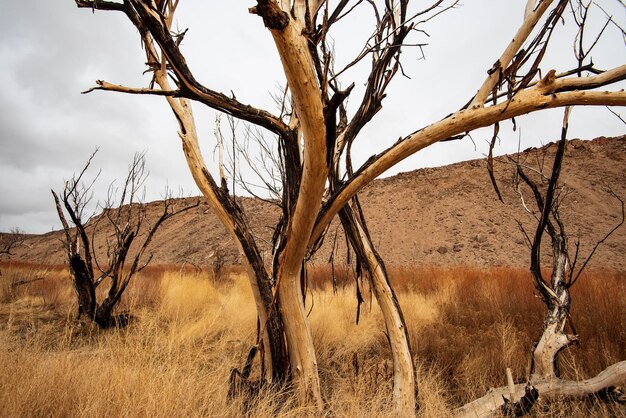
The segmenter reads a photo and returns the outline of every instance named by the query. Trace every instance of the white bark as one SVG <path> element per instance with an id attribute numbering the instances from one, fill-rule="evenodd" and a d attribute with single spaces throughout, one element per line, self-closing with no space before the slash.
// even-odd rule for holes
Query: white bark
<path id="1" fill-rule="evenodd" d="M 538 382 L 529 382 L 538 390 L 540 398 L 549 400 L 565 397 L 582 397 L 591 395 L 609 387 L 618 386 L 626 383 L 626 360 L 612 365 L 594 377 L 583 381 L 573 381 L 556 379 L 546 380 Z M 491 390 L 487 395 L 471 402 L 456 410 L 457 416 L 470 418 L 494 416 L 504 403 L 503 396 L 509 394 L 509 387 L 505 386 Z M 525 384 L 517 384 L 515 387 L 515 397 L 513 401 L 519 401 L 524 394 Z"/>
<path id="2" fill-rule="evenodd" d="M 300 281 L 292 278 L 283 276 L 279 286 L 278 301 L 283 320 L 290 359 L 293 383 L 300 403 L 304 405 L 311 405 L 321 408 L 322 402 L 316 355 L 310 326 L 303 303 L 302 292 L 300 288 Z"/>
<path id="3" fill-rule="evenodd" d="M 512 370 L 510 368 L 506 368 L 507 388 L 508 386 L 509 392 L 509 399 L 513 399 L 515 396 L 515 386 L 512 374 Z"/>
<path id="4" fill-rule="evenodd" d="M 221 131 L 221 114 L 217 114 L 215 120 L 215 124 L 214 135 L 216 139 L 217 144 L 218 156 L 218 163 L 219 167 L 220 177 L 221 184 L 226 184 L 226 178 L 224 162 L 223 153 L 223 139 Z"/>
<path id="5" fill-rule="evenodd" d="M 573 342 L 576 339 L 567 335 L 562 332 L 562 326 L 556 322 L 547 326 L 544 331 L 532 354 L 534 370 L 531 379 L 532 381 L 546 380 L 557 378 L 557 372 L 555 363 L 558 353 Z"/>

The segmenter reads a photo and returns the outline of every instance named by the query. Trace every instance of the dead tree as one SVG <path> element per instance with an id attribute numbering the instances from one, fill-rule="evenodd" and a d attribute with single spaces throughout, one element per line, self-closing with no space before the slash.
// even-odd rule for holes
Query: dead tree
<path id="1" fill-rule="evenodd" d="M 578 340 L 570 316 L 571 298 L 570 289 L 577 281 L 600 245 L 624 224 L 624 200 L 610 192 L 621 204 L 621 221 L 596 243 L 581 266 L 577 268 L 580 245 L 577 241 L 574 257 L 570 256 L 568 235 L 561 213 L 562 203 L 566 196 L 564 185 L 559 180 L 567 145 L 567 128 L 570 108 L 566 108 L 561 138 L 557 145 L 550 176 L 543 173 L 543 167 L 528 167 L 518 160 L 514 162 L 516 167 L 515 188 L 526 211 L 533 215 L 537 222 L 534 234 L 528 234 L 522 223 L 517 221 L 531 249 L 530 268 L 535 288 L 546 307 L 547 312 L 543 324 L 543 331 L 532 352 L 530 372 L 527 383 L 510 388 L 496 389 L 486 396 L 463 407 L 460 411 L 469 416 L 483 416 L 503 406 L 503 411 L 520 411 L 527 414 L 538 396 L 548 399 L 556 397 L 579 397 L 597 393 L 626 382 L 626 360 L 612 365 L 594 378 L 581 382 L 562 380 L 559 372 L 558 359 L 560 353 Z M 551 274 L 548 280 L 542 271 L 542 243 L 544 237 L 549 237 L 551 246 Z M 525 199 L 524 186 L 532 197 L 536 206 L 533 211 Z M 510 393 L 509 399 L 502 397 L 503 393 Z M 572 333 L 568 333 L 566 328 L 569 323 Z"/>
<path id="2" fill-rule="evenodd" d="M 13 256 L 13 249 L 18 246 L 22 244 L 25 238 L 25 234 L 18 228 L 13 228 L 7 233 L 0 233 L 0 259 L 3 257 L 9 257 Z M 2 276 L 2 271 L 0 271 L 0 276 Z"/>
<path id="3" fill-rule="evenodd" d="M 305 262 L 318 245 L 333 218 L 372 180 L 407 157 L 436 142 L 463 138 L 470 131 L 543 109 L 579 105 L 626 105 L 626 93 L 620 90 L 605 91 L 601 88 L 626 79 L 626 65 L 602 71 L 590 63 L 574 68 L 551 69 L 540 66 L 558 22 L 566 18 L 567 0 L 529 0 L 519 29 L 495 63 L 486 65 L 487 77 L 467 104 L 451 111 L 449 115 L 399 139 L 394 145 L 374 156 L 353 172 L 341 168 L 341 162 L 350 159 L 350 147 L 360 136 L 362 130 L 382 108 L 388 87 L 397 74 L 402 73 L 401 57 L 408 46 L 422 46 L 423 25 L 456 5 L 457 0 L 434 0 L 427 6 L 406 0 L 378 1 L 260 0 L 248 11 L 259 16 L 274 42 L 282 63 L 290 100 L 289 112 L 282 109 L 279 115 L 249 105 L 199 83 L 180 49 L 185 33 L 173 31 L 172 24 L 179 0 L 127 0 L 121 1 L 75 0 L 79 7 L 123 13 L 137 29 L 153 79 L 148 87 L 127 87 L 99 80 L 93 90 L 164 96 L 179 123 L 179 135 L 190 171 L 208 203 L 238 244 L 248 269 L 261 331 L 256 345 L 265 353 L 264 377 L 277 383 L 292 382 L 300 402 L 321 406 L 322 402 L 315 349 L 302 297 L 301 276 Z M 271 268 L 267 269 L 245 215 L 223 181 L 212 178 L 200 151 L 199 138 L 190 104 L 192 100 L 264 129 L 274 135 L 282 164 L 282 215 L 275 229 Z M 336 68 L 331 39 L 337 23 L 360 8 L 369 8 L 376 23 L 362 50 L 355 56 L 343 61 L 349 63 L 343 68 Z M 406 333 L 398 332 L 399 341 L 391 340 L 394 361 L 404 363 L 395 367 L 393 402 L 395 411 L 407 417 L 415 413 L 415 378 Z M 386 297 L 385 323 L 405 328 L 392 288 L 377 293 Z M 348 68 L 369 63 L 369 71 L 364 80 L 347 80 Z M 351 99 L 352 108 L 345 102 L 356 82 L 366 85 L 363 96 Z M 368 269 L 383 274 L 373 256 Z M 350 222 L 358 227 L 359 223 L 357 217 Z M 587 77 L 573 77 L 580 73 Z"/>
<path id="4" fill-rule="evenodd" d="M 114 315 L 114 310 L 135 274 L 142 270 L 150 261 L 153 256 L 146 253 L 149 245 L 158 229 L 167 219 L 197 206 L 198 202 L 174 211 L 172 198 L 166 196 L 163 201 L 160 216 L 150 225 L 146 225 L 147 208 L 142 199 L 142 190 L 147 177 L 144 154 L 136 154 L 129 168 L 128 174 L 120 190 L 116 190 L 114 182 L 110 185 L 107 199 L 102 205 L 102 214 L 84 219 L 86 209 L 93 195 L 92 191 L 96 178 L 89 183 L 84 183 L 84 177 L 95 155 L 93 153 L 80 173 L 65 183 L 61 196 L 52 190 L 57 212 L 65 233 L 64 244 L 69 264 L 69 268 L 78 302 L 78 318 L 85 316 L 102 328 L 127 326 L 129 317 L 127 313 Z M 95 238 L 100 235 L 106 235 L 107 261 L 99 260 L 93 247 Z M 103 300 L 98 301 L 97 290 L 103 283 L 108 287 Z"/>
<path id="5" fill-rule="evenodd" d="M 4 255 L 9 256 L 13 255 L 12 250 L 22 244 L 25 238 L 25 234 L 18 228 L 13 228 L 7 233 L 0 233 L 0 256 Z"/>

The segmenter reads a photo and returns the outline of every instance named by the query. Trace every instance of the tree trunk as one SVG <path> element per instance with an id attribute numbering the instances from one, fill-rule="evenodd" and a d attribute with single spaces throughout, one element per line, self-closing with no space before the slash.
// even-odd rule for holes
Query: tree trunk
<path id="1" fill-rule="evenodd" d="M 117 325 L 115 319 L 112 314 L 115 304 L 107 297 L 96 309 L 94 313 L 92 318 L 95 323 L 102 328 L 105 329 L 116 326 Z"/>
<path id="2" fill-rule="evenodd" d="M 78 319 L 83 315 L 85 315 L 92 318 L 96 309 L 96 303 L 95 288 L 93 283 L 92 276 L 83 259 L 78 254 L 74 254 L 69 259 L 70 265 L 70 269 L 72 273 L 74 289 L 77 296 L 78 306 Z"/>
<path id="3" fill-rule="evenodd" d="M 548 310 L 544 323 L 542 336 L 535 347 L 532 354 L 531 374 L 530 378 L 531 382 L 547 381 L 559 378 L 558 363 L 558 356 L 561 351 L 576 341 L 577 337 L 573 335 L 565 335 L 564 330 L 570 314 L 570 307 L 571 303 L 569 287 L 566 281 L 566 277 L 569 266 L 569 261 L 567 253 L 567 238 L 563 230 L 557 234 L 555 230 L 552 238 L 553 258 L 553 271 L 551 277 L 551 293 L 545 302 Z M 533 267 L 533 273 L 537 274 L 539 268 Z M 536 278 L 536 283 L 541 278 Z"/>
<path id="4" fill-rule="evenodd" d="M 568 254 L 568 239 L 563 222 L 560 217 L 558 196 L 562 189 L 558 182 L 566 144 L 567 126 L 569 111 L 565 111 L 561 141 L 554 159 L 551 176 L 544 197 L 538 185 L 527 176 L 519 163 L 516 169 L 520 177 L 532 190 L 538 207 L 541 213 L 531 248 L 531 270 L 535 286 L 547 308 L 542 335 L 533 350 L 530 375 L 527 384 L 491 390 L 489 394 L 462 407 L 456 412 L 461 416 L 487 416 L 499 412 L 507 414 L 518 411 L 521 404 L 526 405 L 519 413 L 526 413 L 539 396 L 545 399 L 557 397 L 579 397 L 593 394 L 626 382 L 626 360 L 609 367 L 595 377 L 581 382 L 561 380 L 558 367 L 558 357 L 561 351 L 577 340 L 577 336 L 565 334 L 565 328 L 569 319 L 571 302 L 570 289 L 578 276 L 574 277 Z M 542 277 L 541 264 L 541 248 L 542 236 L 547 232 L 551 239 L 552 251 L 552 272 L 549 283 Z M 531 399 L 525 396 L 527 391 Z M 508 400 L 503 396 L 508 393 Z"/>
<path id="5" fill-rule="evenodd" d="M 303 15 L 294 15 L 288 10 L 283 11 L 274 0 L 258 1 L 256 12 L 263 17 L 265 26 L 270 30 L 279 54 L 290 90 L 294 109 L 300 124 L 304 147 L 302 168 L 297 199 L 286 228 L 286 241 L 277 272 L 279 305 L 284 325 L 291 365 L 292 377 L 296 392 L 301 403 L 321 408 L 322 403 L 316 357 L 309 322 L 304 310 L 300 285 L 300 273 L 316 218 L 322 204 L 328 172 L 326 127 L 321 92 L 309 46 L 309 42 L 305 33 L 306 26 Z"/>
<path id="6" fill-rule="evenodd" d="M 549 314 L 544 324 L 544 329 L 541 337 L 534 349 L 532 355 L 531 375 L 530 380 L 536 382 L 544 380 L 547 381 L 554 379 L 558 379 L 560 375 L 558 367 L 558 356 L 561 351 L 576 341 L 576 336 L 570 335 L 566 335 L 563 331 L 566 319 L 558 320 L 556 317 L 561 309 L 556 309 Z"/>
<path id="7" fill-rule="evenodd" d="M 394 374 L 392 400 L 394 412 L 400 416 L 409 417 L 415 415 L 416 407 L 416 390 L 415 373 L 411 353 L 407 327 L 398 301 L 388 279 L 387 271 L 381 258 L 375 249 L 365 227 L 356 219 L 355 212 L 350 208 L 344 208 L 339 212 L 342 223 L 350 238 L 351 243 L 365 264 L 370 275 L 371 283 L 374 293 L 381 310 L 385 324 L 393 359 Z"/>
<path id="8" fill-rule="evenodd" d="M 188 166 L 194 180 L 212 210 L 237 243 L 245 265 L 261 326 L 261 338 L 265 349 L 264 364 L 265 374 L 264 379 L 282 385 L 288 377 L 289 362 L 285 346 L 280 311 L 271 308 L 273 296 L 270 278 L 265 269 L 264 264 L 244 215 L 234 199 L 229 196 L 227 190 L 223 190 L 215 183 L 206 166 L 200 149 L 195 121 L 189 100 L 168 97 L 167 101 L 177 118 L 180 128 L 179 134 Z M 156 82 L 165 90 L 171 89 L 165 71 L 155 71 Z"/>
<path id="9" fill-rule="evenodd" d="M 415 375 L 406 326 L 398 301 L 389 283 L 384 267 L 371 252 L 368 256 L 368 263 L 374 263 L 371 275 L 372 285 L 375 295 L 382 312 L 388 336 L 393 358 L 394 375 L 392 401 L 394 411 L 403 416 L 414 416 L 416 408 L 416 390 Z"/>
<path id="10" fill-rule="evenodd" d="M 283 271 L 279 279 L 278 301 L 283 320 L 285 336 L 286 336 L 291 367 L 292 378 L 297 396 L 302 405 L 312 405 L 319 409 L 322 405 L 321 392 L 315 350 L 310 325 L 305 311 L 299 277 L 299 272 L 295 275 L 286 275 Z"/>
<path id="11" fill-rule="evenodd" d="M 258 317 L 261 327 L 259 331 L 264 350 L 264 356 L 265 380 L 281 385 L 287 382 L 289 375 L 289 359 L 286 347 L 282 317 L 278 308 L 272 306 L 273 296 L 270 277 L 265 269 L 261 255 L 251 247 L 247 247 L 241 250 L 244 252 L 250 284 L 254 295 Z"/>

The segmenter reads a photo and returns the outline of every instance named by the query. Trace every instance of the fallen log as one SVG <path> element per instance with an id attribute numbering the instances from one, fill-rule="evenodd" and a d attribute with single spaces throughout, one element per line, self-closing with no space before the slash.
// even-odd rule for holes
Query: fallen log
<path id="1" fill-rule="evenodd" d="M 486 395 L 459 408 L 455 412 L 458 417 L 490 417 L 500 411 L 505 402 L 518 402 L 526 394 L 525 390 L 528 384 L 534 387 L 538 392 L 540 399 L 547 400 L 563 398 L 578 398 L 593 395 L 613 387 L 619 386 L 626 383 L 626 361 L 621 361 L 610 366 L 594 377 L 581 381 L 554 379 L 524 383 L 514 385 L 514 399 L 510 399 L 510 393 L 511 389 L 508 385 L 490 390 Z"/>

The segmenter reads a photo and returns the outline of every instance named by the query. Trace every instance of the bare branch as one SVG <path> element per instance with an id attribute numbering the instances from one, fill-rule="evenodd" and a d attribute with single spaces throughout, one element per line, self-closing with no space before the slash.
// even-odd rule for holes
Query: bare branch
<path id="1" fill-rule="evenodd" d="M 242 103 L 235 99 L 207 88 L 196 80 L 188 66 L 185 59 L 167 27 L 162 15 L 154 10 L 147 4 L 138 0 L 129 0 L 128 3 L 132 5 L 145 28 L 151 35 L 160 48 L 179 81 L 182 96 L 205 104 L 210 107 L 232 115 L 236 117 L 264 127 L 269 130 L 281 135 L 287 131 L 287 127 L 276 117 L 267 112 Z M 168 15 L 172 16 L 174 11 L 170 10 Z"/>
<path id="2" fill-rule="evenodd" d="M 98 90 L 118 92 L 132 94 L 155 95 L 159 96 L 163 96 L 180 97 L 180 90 L 175 90 L 169 91 L 159 90 L 147 88 L 135 88 L 112 84 L 102 80 L 97 80 L 96 83 L 99 87 L 93 87 L 87 90 L 82 92 L 82 94 L 87 94 L 94 91 Z"/>
<path id="3" fill-rule="evenodd" d="M 223 136 L 221 132 L 220 125 L 220 115 L 218 114 L 215 119 L 215 124 L 214 135 L 216 139 L 217 145 L 216 145 L 218 152 L 219 162 L 218 160 L 220 174 L 221 186 L 223 188 L 227 188 L 227 182 L 224 165 L 223 154 Z"/>
<path id="4" fill-rule="evenodd" d="M 570 281 L 568 287 L 572 287 L 579 278 L 591 259 L 600 245 L 604 243 L 612 234 L 624 224 L 625 220 L 625 204 L 624 200 L 617 195 L 614 191 L 610 190 L 609 189 L 609 193 L 619 201 L 621 205 L 621 219 L 619 223 L 613 228 L 601 239 L 597 241 L 592 250 L 577 273 L 576 276 L 570 277 Z M 577 255 L 578 253 L 578 247 L 577 249 Z"/>
<path id="5" fill-rule="evenodd" d="M 606 109 L 619 119 L 622 123 L 626 125 L 626 120 L 623 119 L 622 116 L 608 106 L 606 106 Z"/>
<path id="6" fill-rule="evenodd" d="M 498 139 L 499 125 L 498 121 L 494 125 L 494 132 L 492 138 L 490 142 L 489 151 L 487 162 L 487 166 L 490 179 L 493 187 L 497 195 L 499 200 L 504 203 L 502 196 L 498 187 L 493 168 L 493 150 L 496 144 L 496 140 Z"/>
<path id="7" fill-rule="evenodd" d="M 552 0 L 541 0 L 537 6 L 530 11 L 527 3 L 525 18 L 521 26 L 511 42 L 491 69 L 487 78 L 479 89 L 470 106 L 470 107 L 479 106 L 483 106 L 488 96 L 494 89 L 499 81 L 500 73 L 501 70 L 508 67 L 511 62 L 538 23 L 541 18 L 553 2 Z"/>
<path id="8" fill-rule="evenodd" d="M 612 105 L 626 106 L 626 91 L 570 91 L 554 94 L 554 82 L 544 79 L 544 82 L 520 92 L 511 100 L 490 106 L 461 110 L 402 139 L 385 151 L 370 158 L 342 187 L 325 205 L 317 220 L 315 230 L 311 237 L 311 245 L 315 242 L 325 228 L 341 207 L 347 203 L 352 196 L 368 183 L 391 167 L 409 156 L 426 147 L 442 140 L 483 127 L 491 126 L 496 122 L 510 119 L 525 114 L 543 109 L 581 105 L 589 105 L 606 106 L 608 101 Z M 588 85 L 597 83 L 597 77 L 602 77 L 603 82 L 611 83 L 622 76 L 621 72 L 616 70 L 607 75 L 608 71 L 599 76 L 592 76 L 584 79 Z"/>
<path id="9" fill-rule="evenodd" d="M 82 8 L 89 8 L 93 11 L 97 10 L 116 11 L 125 11 L 125 6 L 123 3 L 119 3 L 111 1 L 95 0 L 75 0 L 77 7 Z"/>

